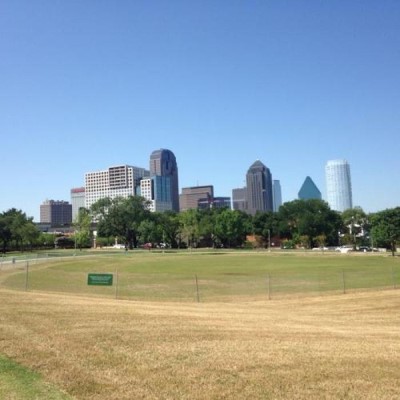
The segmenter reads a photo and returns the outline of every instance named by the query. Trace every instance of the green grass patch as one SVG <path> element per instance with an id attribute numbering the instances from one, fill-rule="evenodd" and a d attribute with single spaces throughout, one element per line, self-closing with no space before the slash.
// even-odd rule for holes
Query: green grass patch
<path id="1" fill-rule="evenodd" d="M 41 375 L 26 368 L 5 357 L 0 355 L 0 399 L 17 400 L 35 400 L 39 399 L 54 400 L 67 400 L 71 398 L 49 384 L 43 381 Z"/>
<path id="2" fill-rule="evenodd" d="M 332 293 L 346 293 L 357 290 L 371 290 L 400 287 L 400 258 L 380 255 L 366 254 L 348 255 L 329 253 L 321 254 L 301 253 L 236 252 L 228 251 L 192 252 L 188 251 L 173 253 L 135 251 L 115 253 L 102 252 L 86 257 L 52 258 L 33 263 L 26 275 L 26 267 L 21 265 L 19 270 L 3 271 L 2 283 L 4 287 L 22 290 L 31 290 L 68 293 L 138 300 L 186 301 L 229 301 L 316 295 Z M 88 273 L 114 273 L 114 285 L 109 287 L 87 286 L 87 277 Z"/>

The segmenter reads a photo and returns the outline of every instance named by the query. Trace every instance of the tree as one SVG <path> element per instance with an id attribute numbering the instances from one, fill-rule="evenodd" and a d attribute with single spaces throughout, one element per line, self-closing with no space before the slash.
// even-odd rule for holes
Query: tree
<path id="1" fill-rule="evenodd" d="M 184 211 L 179 214 L 179 218 L 181 226 L 181 230 L 180 232 L 183 239 L 189 247 L 197 247 L 200 237 L 200 229 L 199 225 L 200 217 L 199 210 L 195 209 L 191 209 Z"/>
<path id="2" fill-rule="evenodd" d="M 216 240 L 220 242 L 225 247 L 235 247 L 242 246 L 245 241 L 248 234 L 251 233 L 252 228 L 251 223 L 251 218 L 249 215 L 237 210 L 224 209 L 216 216 L 215 223 L 215 234 Z"/>
<path id="3" fill-rule="evenodd" d="M 80 208 L 77 216 L 73 224 L 74 228 L 75 228 L 75 232 L 74 236 L 75 244 L 81 251 L 83 247 L 90 247 L 91 243 L 91 224 L 92 218 L 88 209 L 84 208 Z"/>
<path id="4" fill-rule="evenodd" d="M 253 228 L 254 234 L 261 237 L 264 244 L 264 246 L 270 246 L 270 241 L 271 237 L 278 235 L 279 231 L 279 224 L 278 217 L 277 213 L 269 212 L 257 212 L 253 218 Z"/>
<path id="5" fill-rule="evenodd" d="M 163 231 L 162 226 L 157 223 L 158 216 L 153 216 L 153 218 L 143 220 L 140 224 L 138 230 L 139 235 L 143 243 L 149 243 L 156 244 L 162 242 L 163 235 Z"/>
<path id="6" fill-rule="evenodd" d="M 31 251 L 34 244 L 35 245 L 37 242 L 40 236 L 40 232 L 39 231 L 33 222 L 34 221 L 28 220 L 22 227 L 20 231 L 21 236 L 22 240 L 22 245 L 24 249 L 25 245 L 27 245 L 28 246 Z"/>
<path id="7" fill-rule="evenodd" d="M 278 213 L 279 221 L 279 227 L 281 235 L 288 239 L 298 239 L 303 236 L 303 241 L 308 236 L 308 243 L 307 247 L 311 247 L 320 243 L 321 239 L 321 235 L 324 235 L 328 244 L 337 244 L 338 233 L 342 226 L 342 222 L 339 213 L 330 209 L 328 204 L 322 200 L 314 199 L 308 200 L 295 200 L 291 202 L 284 203 L 280 208 Z"/>
<path id="8" fill-rule="evenodd" d="M 11 218 L 4 213 L 3 213 L 1 214 L 0 215 L 0 239 L 2 246 L 2 253 L 6 253 L 9 244 L 12 238 L 11 223 Z"/>
<path id="9" fill-rule="evenodd" d="M 13 243 L 18 250 L 23 250 L 25 245 L 27 245 L 31 248 L 39 236 L 39 232 L 34 223 L 33 222 L 33 218 L 28 217 L 20 210 L 13 208 L 1 214 L 0 215 L 0 240 L 2 244 L 2 250 L 4 254 L 8 250 L 9 245 Z"/>
<path id="10" fill-rule="evenodd" d="M 129 248 L 137 247 L 140 233 L 139 229 L 141 222 L 149 218 L 150 212 L 148 208 L 149 202 L 142 197 L 138 196 L 131 196 L 127 198 L 118 197 L 114 199 L 102 199 L 92 205 L 91 211 L 93 216 L 98 220 L 98 230 L 99 236 L 107 237 L 112 236 L 117 236 L 122 237 Z"/>
<path id="11" fill-rule="evenodd" d="M 355 249 L 357 247 L 357 243 L 365 236 L 368 228 L 368 219 L 366 214 L 361 207 L 355 207 L 350 209 L 344 210 L 341 216 L 343 222 L 344 232 L 341 232 L 344 238 L 349 238 L 351 243 Z"/>
<path id="12" fill-rule="evenodd" d="M 156 222 L 158 226 L 162 228 L 162 242 L 167 244 L 173 248 L 179 247 L 179 235 L 181 227 L 180 221 L 179 214 L 174 211 L 166 211 L 161 213 L 156 213 Z"/>
<path id="13" fill-rule="evenodd" d="M 391 251 L 394 257 L 396 249 L 396 245 L 400 240 L 400 207 L 396 207 L 398 208 L 389 209 L 376 213 L 371 216 L 371 224 L 372 228 L 371 231 L 374 242 L 378 246 L 383 246 L 389 248 Z"/>

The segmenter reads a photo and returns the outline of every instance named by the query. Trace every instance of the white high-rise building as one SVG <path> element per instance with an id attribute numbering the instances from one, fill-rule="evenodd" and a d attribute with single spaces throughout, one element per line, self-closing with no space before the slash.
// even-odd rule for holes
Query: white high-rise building
<path id="1" fill-rule="evenodd" d="M 331 160 L 327 162 L 325 169 L 327 193 L 327 200 L 331 208 L 331 209 L 342 212 L 348 209 L 352 208 L 352 189 L 350 171 L 350 166 L 346 160 Z"/>
<path id="2" fill-rule="evenodd" d="M 94 203 L 100 199 L 105 198 L 113 199 L 117 197 L 121 197 L 126 198 L 130 196 L 134 196 L 138 194 L 140 190 L 140 180 L 145 177 L 149 177 L 149 171 L 143 168 L 125 165 L 107 168 L 108 169 L 102 171 L 90 172 L 85 174 L 85 207 L 88 208 Z"/>

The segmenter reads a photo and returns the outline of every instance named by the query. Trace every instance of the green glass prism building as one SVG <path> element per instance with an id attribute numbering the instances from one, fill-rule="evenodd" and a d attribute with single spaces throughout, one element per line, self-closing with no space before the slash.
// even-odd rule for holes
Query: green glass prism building
<path id="1" fill-rule="evenodd" d="M 313 181 L 308 175 L 305 180 L 298 193 L 298 198 L 302 200 L 317 199 L 321 200 L 322 198 L 321 192 Z"/>

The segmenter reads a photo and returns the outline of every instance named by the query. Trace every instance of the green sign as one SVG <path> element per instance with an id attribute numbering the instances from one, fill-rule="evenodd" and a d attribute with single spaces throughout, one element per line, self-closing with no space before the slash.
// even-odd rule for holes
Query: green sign
<path id="1" fill-rule="evenodd" d="M 87 284 L 90 285 L 110 286 L 112 286 L 113 282 L 113 274 L 100 274 L 90 273 L 92 274 L 88 274 L 88 280 Z"/>

